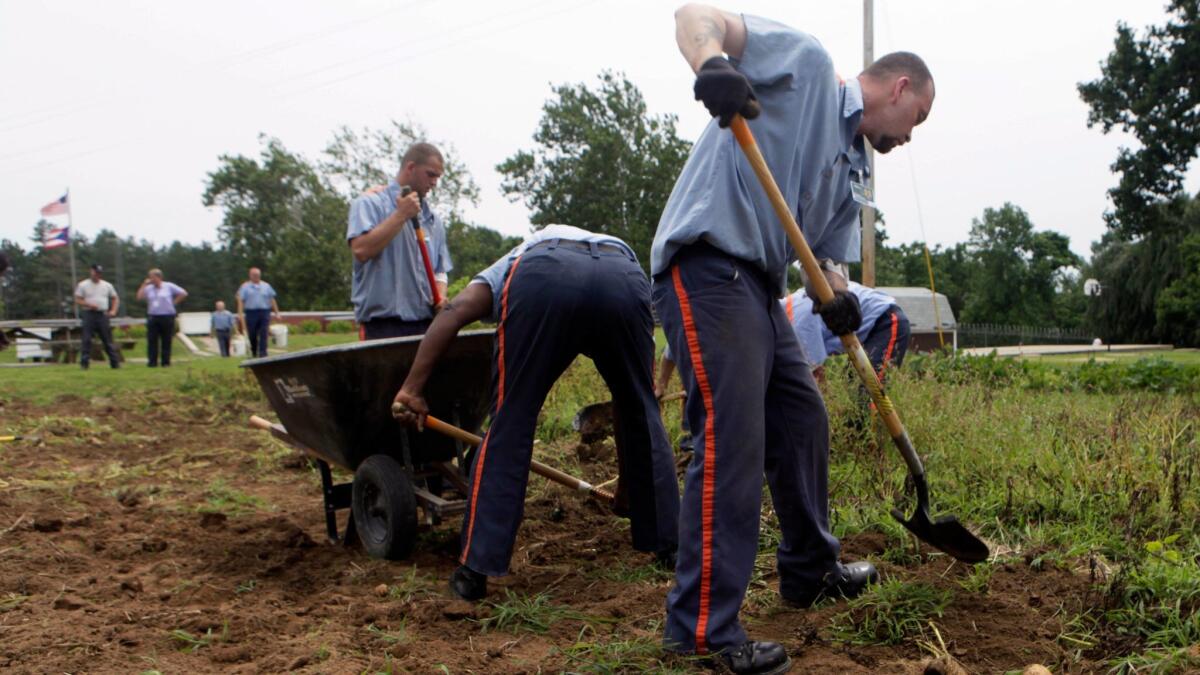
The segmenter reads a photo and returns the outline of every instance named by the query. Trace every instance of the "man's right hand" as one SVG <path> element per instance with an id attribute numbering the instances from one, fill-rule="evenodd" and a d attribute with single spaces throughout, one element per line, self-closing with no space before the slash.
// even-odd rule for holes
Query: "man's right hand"
<path id="1" fill-rule="evenodd" d="M 393 417 L 399 421 L 403 426 L 415 427 L 419 430 L 423 430 L 425 419 L 429 412 L 428 406 L 424 398 L 419 394 L 414 394 L 402 388 L 396 394 L 391 408 Z"/>
<path id="2" fill-rule="evenodd" d="M 702 101 L 712 116 L 717 117 L 720 128 L 728 127 L 734 114 L 740 114 L 747 119 L 755 119 L 761 110 L 750 82 L 743 74 L 736 70 L 730 61 L 722 56 L 715 56 L 705 61 L 697 73 L 694 89 L 695 99 Z"/>
<path id="3" fill-rule="evenodd" d="M 420 198 L 416 192 L 411 192 L 407 195 L 398 197 L 396 201 L 396 208 L 394 214 L 405 223 L 417 216 L 420 212 Z"/>

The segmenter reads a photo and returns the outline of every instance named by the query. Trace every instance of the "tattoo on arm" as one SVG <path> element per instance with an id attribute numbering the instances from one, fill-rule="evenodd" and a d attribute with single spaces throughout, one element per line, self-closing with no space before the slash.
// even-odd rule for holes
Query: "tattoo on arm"
<path id="1" fill-rule="evenodd" d="M 693 35 L 692 39 L 695 47 L 703 47 L 710 39 L 715 41 L 720 48 L 724 45 L 725 31 L 721 25 L 714 19 L 710 17 L 703 17 L 699 20 L 700 26 L 700 30 Z"/>

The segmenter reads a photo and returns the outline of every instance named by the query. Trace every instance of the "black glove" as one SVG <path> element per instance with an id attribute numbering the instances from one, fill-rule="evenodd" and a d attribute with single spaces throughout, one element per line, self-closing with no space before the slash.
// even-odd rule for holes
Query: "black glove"
<path id="1" fill-rule="evenodd" d="M 834 335 L 839 336 L 855 332 L 861 326 L 862 320 L 860 305 L 856 296 L 847 290 L 836 290 L 832 301 L 824 303 L 814 300 L 813 313 L 821 316 L 825 324 Z"/>
<path id="2" fill-rule="evenodd" d="M 750 81 L 724 57 L 716 56 L 707 60 L 698 71 L 694 87 L 695 99 L 702 101 L 712 116 L 719 118 L 719 127 L 724 128 L 729 125 L 734 114 L 740 114 L 747 119 L 754 119 L 759 115 L 760 109 Z"/>

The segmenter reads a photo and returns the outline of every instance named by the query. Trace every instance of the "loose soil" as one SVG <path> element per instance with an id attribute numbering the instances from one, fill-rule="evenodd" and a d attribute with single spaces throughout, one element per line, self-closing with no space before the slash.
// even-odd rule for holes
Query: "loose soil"
<path id="1" fill-rule="evenodd" d="M 670 576 L 655 572 L 648 556 L 631 551 L 624 523 L 596 503 L 534 477 L 510 577 L 492 580 L 490 600 L 548 592 L 552 603 L 575 610 L 540 632 L 513 632 L 486 624 L 495 607 L 451 600 L 445 582 L 455 565 L 458 519 L 424 531 L 412 560 L 387 563 L 325 540 L 318 475 L 307 462 L 262 433 L 243 428 L 250 410 L 164 395 L 156 401 L 121 407 L 110 400 L 69 398 L 44 408 L 20 401 L 0 404 L 4 424 L 30 433 L 26 440 L 0 445 L 0 670 L 7 672 L 377 672 L 526 673 L 592 669 L 596 660 L 580 644 L 656 643 Z M 883 574 L 952 591 L 954 600 L 936 624 L 946 653 L 968 672 L 995 673 L 1043 662 L 1058 672 L 1071 660 L 1059 637 L 1065 617 L 1101 600 L 1087 575 L 1018 560 L 997 567 L 985 592 L 968 592 L 957 584 L 968 570 L 942 556 L 914 557 L 910 565 L 879 564 Z M 828 624 L 844 603 L 797 611 L 779 603 L 771 572 L 752 593 L 742 618 L 752 637 L 784 642 L 798 672 L 921 673 L 932 655 L 915 641 L 897 646 L 850 646 L 833 640 Z M 883 535 L 865 534 L 844 541 L 846 558 L 881 560 Z M 593 480 L 609 476 L 611 464 L 595 460 L 584 468 Z M 678 659 L 667 664 L 686 669 L 693 665 Z M 1086 661 L 1071 670 L 1101 668 Z M 931 630 L 925 639 L 941 649 Z"/>

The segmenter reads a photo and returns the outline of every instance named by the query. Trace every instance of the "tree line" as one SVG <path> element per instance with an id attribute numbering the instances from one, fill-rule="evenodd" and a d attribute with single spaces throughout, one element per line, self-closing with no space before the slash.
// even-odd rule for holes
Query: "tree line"
<path id="1" fill-rule="evenodd" d="M 1176 0 L 1167 26 L 1150 28 L 1143 38 L 1123 24 L 1099 79 L 1078 86 L 1091 111 L 1088 124 L 1128 129 L 1143 143 L 1139 151 L 1123 150 L 1112 168 L 1120 176 L 1104 236 L 1093 245 L 1090 261 L 1071 252 L 1066 235 L 1034 226 L 1026 212 L 1011 202 L 985 209 L 971 224 L 967 241 L 928 251 L 938 291 L 946 294 L 959 321 L 1086 329 L 1109 341 L 1161 341 L 1184 345 L 1200 344 L 1200 202 L 1182 192 L 1182 177 L 1200 142 L 1200 117 L 1190 113 L 1200 105 L 1200 45 L 1194 3 Z M 249 265 L 260 266 L 288 309 L 348 309 L 351 262 L 344 231 L 349 202 L 369 186 L 387 182 L 398 171 L 397 159 L 411 142 L 430 139 L 424 129 L 410 122 L 394 122 L 381 129 L 339 129 L 317 159 L 309 159 L 287 149 L 279 139 L 263 136 L 259 156 L 223 155 L 209 176 L 201 201 L 224 211 L 216 246 L 173 244 L 161 248 L 102 232 L 92 242 L 80 241 L 80 262 L 102 261 L 111 271 L 123 259 L 125 289 L 135 288 L 148 264 L 160 266 L 207 308 L 217 298 L 229 300 Z M 605 71 L 592 83 L 553 85 L 528 149 L 521 149 L 496 166 L 505 196 L 530 208 L 532 229 L 557 222 L 612 234 L 629 242 L 645 267 L 660 213 L 690 150 L 690 142 L 677 136 L 675 116 L 650 114 L 640 90 L 623 75 Z M 451 145 L 433 140 L 445 154 L 445 173 L 431 199 L 448 218 L 454 282 L 460 285 L 520 241 L 463 219 L 464 206 L 477 203 L 480 190 Z M 4 283 L 5 315 L 22 317 L 61 315 L 63 251 L 25 250 L 5 241 L 18 273 Z M 882 226 L 877 231 L 877 283 L 882 286 L 929 286 L 925 247 L 919 243 L 891 244 Z M 1089 276 L 1100 280 L 1100 296 L 1086 297 L 1082 287 Z"/>

